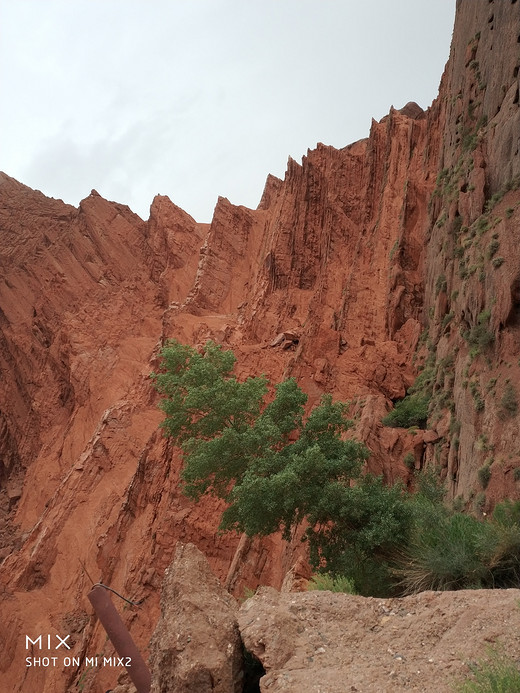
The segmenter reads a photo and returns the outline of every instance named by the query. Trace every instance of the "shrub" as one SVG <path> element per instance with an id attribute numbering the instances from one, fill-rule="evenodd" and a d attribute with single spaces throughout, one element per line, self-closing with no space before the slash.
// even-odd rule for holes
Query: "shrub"
<path id="1" fill-rule="evenodd" d="M 389 567 L 389 559 L 397 546 L 406 545 L 410 531 L 411 509 L 407 492 L 401 483 L 390 486 L 385 485 L 382 478 L 366 475 L 353 486 L 345 490 L 344 494 L 324 492 L 323 505 L 327 512 L 310 514 L 308 518 L 310 528 L 306 531 L 313 536 L 310 545 L 310 558 L 313 565 L 326 565 L 326 572 L 347 577 L 352 580 L 358 593 L 367 596 L 388 596 L 394 587 Z M 330 516 L 336 518 L 333 523 L 329 521 Z"/>
<path id="2" fill-rule="evenodd" d="M 475 410 L 478 412 L 482 412 L 485 406 L 485 402 L 481 395 L 478 385 L 476 381 L 472 380 L 469 384 L 470 389 L 474 402 Z"/>
<path id="3" fill-rule="evenodd" d="M 255 596 L 256 591 L 255 589 L 244 586 L 243 593 L 242 597 L 239 598 L 239 602 L 242 603 Z"/>
<path id="4" fill-rule="evenodd" d="M 503 395 L 501 401 L 501 406 L 506 414 L 512 417 L 516 415 L 518 411 L 518 402 L 516 392 L 512 384 L 508 382 L 505 387 Z"/>
<path id="5" fill-rule="evenodd" d="M 456 215 L 458 216 L 455 216 L 452 222 L 450 230 L 451 234 L 455 237 L 459 237 L 458 236 L 461 231 L 462 227 L 462 218 L 460 215 Z"/>
<path id="6" fill-rule="evenodd" d="M 437 277 L 435 288 L 435 293 L 436 297 L 439 293 L 444 292 L 444 294 L 447 290 L 447 282 L 446 278 L 444 274 L 442 274 Z"/>
<path id="7" fill-rule="evenodd" d="M 401 427 L 408 428 L 414 426 L 421 428 L 425 428 L 428 415 L 428 408 L 430 397 L 423 394 L 415 393 L 406 396 L 403 400 L 398 401 L 395 405 L 394 409 L 385 416 L 382 420 L 383 425 L 391 427 Z"/>
<path id="8" fill-rule="evenodd" d="M 454 316 L 455 315 L 453 311 L 451 311 L 445 315 L 442 321 L 442 328 L 444 328 L 453 320 Z"/>
<path id="9" fill-rule="evenodd" d="M 457 435 L 460 433 L 461 427 L 461 423 L 453 416 L 452 416 L 450 421 L 449 430 L 449 434 L 452 435 Z"/>
<path id="10" fill-rule="evenodd" d="M 433 504 L 441 505 L 446 495 L 446 489 L 440 477 L 440 468 L 430 466 L 417 473 L 415 478 L 416 490 L 416 496 L 412 497 L 412 501 L 424 499 Z"/>
<path id="11" fill-rule="evenodd" d="M 506 191 L 497 191 L 492 197 L 488 199 L 485 205 L 485 212 L 488 213 L 501 201 Z"/>
<path id="12" fill-rule="evenodd" d="M 487 501 L 485 492 L 481 492 L 476 495 L 476 496 L 473 503 L 474 509 L 476 513 L 483 513 L 486 502 Z"/>
<path id="13" fill-rule="evenodd" d="M 505 258 L 501 257 L 497 257 L 493 258 L 492 262 L 492 266 L 495 268 L 499 268 L 505 261 Z"/>
<path id="14" fill-rule="evenodd" d="M 475 150 L 477 146 L 478 141 L 478 137 L 476 132 L 471 132 L 467 131 L 463 133 L 462 144 L 462 150 L 465 152 L 471 152 Z"/>
<path id="15" fill-rule="evenodd" d="M 491 315 L 490 310 L 483 310 L 477 318 L 477 324 L 473 326 L 470 330 L 463 335 L 470 345 L 478 349 L 486 349 L 489 345 L 493 343 L 495 338 L 493 333 L 489 329 L 489 323 Z"/>
<path id="16" fill-rule="evenodd" d="M 518 503 L 512 503 L 512 508 L 507 508 L 494 513 L 492 526 L 494 530 L 492 540 L 492 544 L 487 551 L 489 563 L 493 573 L 493 587 L 501 588 L 516 587 L 520 586 L 520 525 L 518 521 Z"/>
<path id="17" fill-rule="evenodd" d="M 489 219 L 484 216 L 480 216 L 475 223 L 476 230 L 479 235 L 483 235 L 489 228 Z"/>
<path id="18" fill-rule="evenodd" d="M 413 453 L 414 452 L 410 452 L 405 455 L 405 456 L 403 460 L 404 465 L 410 470 L 413 470 L 415 467 L 415 457 Z"/>
<path id="19" fill-rule="evenodd" d="M 428 498 L 420 492 L 410 498 L 413 516 L 411 538 L 410 542 L 398 556 L 393 574 L 399 581 L 399 585 L 405 594 L 412 593 L 429 589 L 433 590 L 479 588 L 497 588 L 518 587 L 520 583 L 520 501 L 505 501 L 497 505 L 491 519 L 482 521 L 473 516 L 449 510 L 441 504 L 438 498 Z M 482 507 L 485 502 L 485 494 L 479 494 L 475 502 Z"/>
<path id="20" fill-rule="evenodd" d="M 494 257 L 500 246 L 500 242 L 496 239 L 492 239 L 489 244 L 487 250 L 487 258 L 490 259 Z"/>
<path id="21" fill-rule="evenodd" d="M 496 505 L 493 514 L 493 521 L 502 526 L 506 526 L 510 527 L 514 525 L 520 526 L 520 501 L 514 501 L 507 499 L 502 501 Z"/>
<path id="22" fill-rule="evenodd" d="M 459 495 L 454 498 L 452 504 L 452 508 L 453 512 L 463 512 L 463 511 L 465 507 L 465 501 L 463 496 Z"/>
<path id="23" fill-rule="evenodd" d="M 486 392 L 488 393 L 495 388 L 497 382 L 497 378 L 495 377 L 493 378 L 491 378 L 486 385 Z"/>
<path id="24" fill-rule="evenodd" d="M 490 444 L 487 434 L 483 434 L 479 435 L 475 442 L 475 449 L 481 452 L 486 452 L 494 450 L 494 446 L 491 442 Z M 494 458 L 489 458 L 485 463 L 492 464 Z"/>
<path id="25" fill-rule="evenodd" d="M 326 573 L 320 573 L 313 575 L 307 586 L 307 590 L 313 590 L 328 591 L 340 593 L 345 593 L 354 595 L 357 594 L 353 580 L 348 577 L 340 575 L 333 576 L 333 575 Z"/>
<path id="26" fill-rule="evenodd" d="M 482 488 L 486 489 L 488 485 L 491 478 L 491 468 L 490 464 L 485 464 L 479 468 L 478 473 L 478 478 Z"/>
<path id="27" fill-rule="evenodd" d="M 395 572 L 400 579 L 400 585 L 405 595 L 427 590 L 449 590 L 481 587 L 490 582 L 490 570 L 479 554 L 481 545 L 487 543 L 486 538 L 490 526 L 469 515 L 458 513 L 450 515 L 446 509 L 438 504 L 424 502 L 416 504 L 416 518 L 414 534 L 410 543 L 404 552 L 401 565 Z"/>

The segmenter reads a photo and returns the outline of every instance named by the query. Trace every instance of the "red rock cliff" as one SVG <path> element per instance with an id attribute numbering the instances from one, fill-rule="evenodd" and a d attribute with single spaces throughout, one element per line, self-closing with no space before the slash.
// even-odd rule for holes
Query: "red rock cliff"
<path id="1" fill-rule="evenodd" d="M 518 48 L 520 16 L 516 2 L 478 3 L 459 1 L 452 50 L 437 100 L 426 113 L 413 103 L 372 124 L 368 138 L 339 150 L 321 144 L 298 163 L 290 160 L 284 181 L 270 176 L 257 211 L 219 200 L 211 225 L 199 224 L 164 197 L 155 198 L 147 223 L 126 208 L 92 193 L 77 209 L 44 197 L 2 174 L 0 178 L 0 361 L 3 387 L 0 393 L 0 509 L 4 518 L 0 575 L 3 623 L 0 632 L 0 680 L 5 691 L 75 691 L 80 677 L 85 690 L 97 693 L 113 685 L 117 672 L 107 667 L 86 672 L 85 667 L 25 667 L 25 635 L 70 633 L 75 657 L 111 652 L 85 598 L 93 578 L 145 602 L 139 610 L 124 612 L 132 633 L 144 652 L 158 616 L 159 586 L 178 539 L 193 541 L 204 551 L 222 580 L 227 575 L 237 594 L 260 583 L 278 586 L 301 549 L 287 546 L 277 537 L 238 545 L 238 537 L 217 535 L 219 505 L 212 501 L 193 506 L 178 489 L 179 460 L 157 429 L 161 416 L 148 378 L 163 340 L 172 337 L 195 344 L 213 339 L 236 350 L 239 375 L 264 372 L 275 380 L 294 374 L 315 403 L 324 391 L 353 402 L 358 434 L 373 451 L 368 465 L 391 479 L 410 476 L 402 458 L 412 451 L 416 466 L 438 462 L 449 480 L 451 493 L 469 504 L 478 488 L 478 466 L 489 463 L 492 478 L 486 496 L 475 497 L 481 510 L 506 493 L 517 497 L 515 470 L 520 463 L 514 395 L 519 382 L 520 276 L 518 190 L 519 159 Z M 435 375 L 429 431 L 382 429 L 379 419 L 415 379 L 414 355 L 423 329 L 429 330 L 421 356 Z"/>
<path id="2" fill-rule="evenodd" d="M 518 297 L 520 278 L 519 234 L 520 140 L 519 72 L 520 8 L 514 1 L 481 3 L 459 2 L 450 57 L 442 82 L 438 105 L 443 119 L 439 170 L 435 190 L 430 202 L 430 222 L 426 236 L 425 319 L 429 337 L 427 360 L 435 380 L 430 421 L 441 437 L 428 453 L 444 468 L 452 497 L 480 512 L 489 511 L 495 501 L 506 496 L 517 498 L 520 462 L 517 410 L 520 391 Z"/>

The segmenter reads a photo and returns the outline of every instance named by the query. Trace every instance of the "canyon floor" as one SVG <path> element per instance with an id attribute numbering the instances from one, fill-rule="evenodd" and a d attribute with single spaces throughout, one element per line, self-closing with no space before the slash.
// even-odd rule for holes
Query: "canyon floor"
<path id="1" fill-rule="evenodd" d="M 520 652 L 520 590 L 440 592 L 427 592 L 400 599 L 377 599 L 322 592 L 283 594 L 267 588 L 242 606 L 239 619 L 246 646 L 262 659 L 267 673 L 261 681 L 261 690 L 270 693 L 304 691 L 308 693 L 341 693 L 345 692 L 372 693 L 407 691 L 449 693 L 455 690 L 454 685 L 469 675 L 471 666 L 488 655 L 490 647 L 498 653 L 506 652 L 515 660 Z"/>
<path id="2" fill-rule="evenodd" d="M 151 693 L 252 693 L 259 690 L 263 693 L 390 693 L 402 691 L 453 693 L 483 662 L 495 664 L 504 660 L 517 661 L 520 653 L 520 590 L 467 590 L 438 592 L 428 591 L 402 598 L 382 599 L 306 589 L 304 580 L 287 581 L 281 591 L 261 586 L 253 596 L 239 603 L 225 591 L 203 554 L 192 544 L 177 544 L 174 559 L 166 572 L 161 592 L 161 617 L 150 643 Z M 244 676 L 241 663 L 243 647 L 263 664 L 263 676 L 251 685 L 251 666 Z M 114 693 L 135 693 L 131 685 L 123 683 Z M 284 591 L 297 588 L 304 591 Z"/>

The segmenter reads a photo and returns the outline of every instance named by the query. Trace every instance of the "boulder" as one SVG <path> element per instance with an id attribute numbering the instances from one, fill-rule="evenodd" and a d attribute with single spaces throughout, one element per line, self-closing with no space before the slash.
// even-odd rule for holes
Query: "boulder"
<path id="1" fill-rule="evenodd" d="M 240 693 L 243 683 L 242 646 L 237 624 L 238 605 L 234 598 L 225 590 L 212 572 L 205 556 L 192 544 L 178 543 L 173 561 L 166 571 L 161 594 L 161 616 L 150 643 L 150 666 L 152 674 L 152 684 L 151 693 L 166 693 L 170 691 L 177 693 Z"/>

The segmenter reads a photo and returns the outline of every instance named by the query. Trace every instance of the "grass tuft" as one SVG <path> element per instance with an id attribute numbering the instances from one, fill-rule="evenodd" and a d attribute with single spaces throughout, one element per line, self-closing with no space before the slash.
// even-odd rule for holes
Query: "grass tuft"
<path id="1" fill-rule="evenodd" d="M 517 663 L 511 658 L 505 655 L 503 651 L 495 649 L 490 649 L 486 658 L 480 660 L 476 663 L 472 663 L 468 665 L 471 673 L 468 679 L 459 683 L 455 689 L 458 693 L 509 693 L 520 691 L 520 670 Z"/>
<path id="2" fill-rule="evenodd" d="M 338 593 L 357 594 L 353 580 L 345 576 L 338 575 L 334 576 L 328 573 L 318 573 L 312 577 L 307 586 L 307 589 L 311 591 L 317 590 L 322 591 L 329 591 Z"/>

